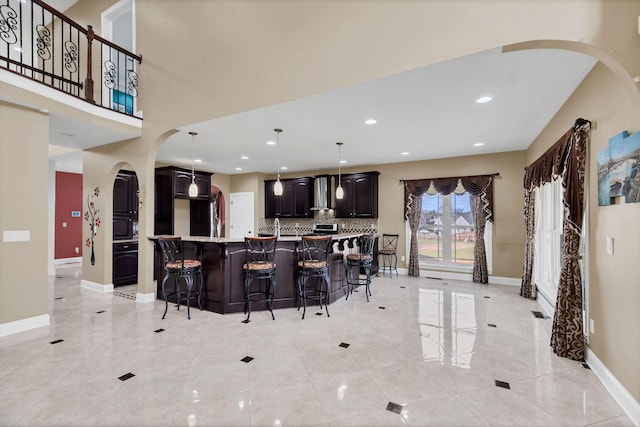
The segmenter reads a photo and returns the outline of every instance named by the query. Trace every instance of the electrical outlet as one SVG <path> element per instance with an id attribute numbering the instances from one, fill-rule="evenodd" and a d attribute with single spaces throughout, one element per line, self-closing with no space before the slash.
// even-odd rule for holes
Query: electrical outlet
<path id="1" fill-rule="evenodd" d="M 592 319 L 589 320 L 589 325 L 590 325 L 589 327 L 591 335 L 592 333 L 593 335 L 595 331 L 594 320 Z"/>
<path id="2" fill-rule="evenodd" d="M 606 248 L 607 254 L 612 255 L 614 251 L 613 244 L 614 246 L 614 241 L 613 237 L 609 236 L 607 236 L 606 239 Z"/>
<path id="3" fill-rule="evenodd" d="M 401 261 L 404 262 L 405 261 L 405 257 L 403 254 L 401 257 Z"/>

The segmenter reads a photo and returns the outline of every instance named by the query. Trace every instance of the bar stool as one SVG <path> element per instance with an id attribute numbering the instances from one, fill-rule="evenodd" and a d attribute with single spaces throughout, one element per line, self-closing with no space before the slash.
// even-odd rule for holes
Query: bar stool
<path id="1" fill-rule="evenodd" d="M 354 253 L 346 255 L 346 264 L 345 264 L 347 283 L 347 300 L 350 293 L 351 295 L 355 286 L 365 285 L 365 292 L 368 303 L 371 295 L 370 287 L 371 279 L 371 268 L 373 260 L 373 255 L 374 247 L 377 238 L 377 234 L 364 234 L 358 238 L 358 253 Z M 365 278 L 361 279 L 359 274 L 362 267 L 365 272 Z M 355 278 L 353 273 L 354 269 L 356 272 Z"/>
<path id="2" fill-rule="evenodd" d="M 298 312 L 302 301 L 304 305 L 302 317 L 304 320 L 307 306 L 307 299 L 317 300 L 322 310 L 323 299 L 327 317 L 331 317 L 328 310 L 329 296 L 331 286 L 328 271 L 328 261 L 331 248 L 332 236 L 303 236 L 299 249 L 298 274 Z M 314 280 L 308 285 L 309 278 L 316 278 L 319 280 Z"/>
<path id="3" fill-rule="evenodd" d="M 246 260 L 243 266 L 245 290 L 245 312 L 248 316 L 242 323 L 249 323 L 250 319 L 252 302 L 267 302 L 269 310 L 274 321 L 275 319 L 272 307 L 276 284 L 276 265 L 274 261 L 277 239 L 276 235 L 267 237 L 245 237 L 245 244 Z M 258 289 L 252 289 L 253 280 L 257 280 L 260 285 Z M 258 300 L 251 300 L 256 296 L 263 296 Z"/>
<path id="4" fill-rule="evenodd" d="M 382 256 L 382 265 L 380 268 L 384 277 L 384 272 L 388 269 L 391 278 L 393 273 L 392 269 L 396 271 L 396 276 L 398 276 L 397 265 L 397 243 L 399 238 L 399 234 L 383 234 L 382 241 L 382 249 L 379 249 L 378 254 Z"/>
<path id="5" fill-rule="evenodd" d="M 162 319 L 165 318 L 168 308 L 168 299 L 175 294 L 177 297 L 177 309 L 179 310 L 181 301 L 186 301 L 188 318 L 190 320 L 190 303 L 192 299 L 197 299 L 200 310 L 202 310 L 201 297 L 203 282 L 201 261 L 193 259 L 184 259 L 183 243 L 181 237 L 159 237 L 158 242 L 162 251 L 164 260 L 165 275 L 162 282 L 162 292 L 165 303 L 165 309 Z M 175 289 L 171 292 L 167 293 L 165 287 L 167 282 L 172 276 L 175 280 Z M 194 276 L 198 276 L 198 289 L 193 291 Z M 186 291 L 181 289 L 180 282 L 182 278 L 186 286 Z"/>

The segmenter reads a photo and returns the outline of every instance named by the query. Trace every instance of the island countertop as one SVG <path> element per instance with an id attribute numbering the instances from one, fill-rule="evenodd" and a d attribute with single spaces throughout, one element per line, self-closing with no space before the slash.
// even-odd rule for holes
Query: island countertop
<path id="1" fill-rule="evenodd" d="M 244 243 L 244 237 L 231 238 L 225 237 L 190 236 L 180 236 L 184 242 L 205 243 L 217 243 L 221 244 L 232 243 Z M 343 233 L 331 234 L 332 239 L 335 240 L 354 239 L 362 235 L 363 233 L 352 233 Z M 301 241 L 303 235 L 296 236 L 290 235 L 280 235 L 277 241 L 288 242 L 292 242 Z M 164 236 L 154 235 L 147 238 L 153 240 L 157 240 L 158 238 Z M 174 238 L 178 236 L 170 236 Z"/>
<path id="2" fill-rule="evenodd" d="M 185 257 L 201 259 L 203 272 L 203 307 L 207 310 L 222 314 L 228 313 L 243 312 L 245 307 L 243 265 L 247 261 L 243 238 L 226 238 L 199 236 L 180 236 L 185 244 Z M 298 251 L 302 236 L 279 236 L 275 256 L 276 266 L 276 287 L 273 308 L 297 307 L 297 273 Z M 344 262 L 344 255 L 357 249 L 357 238 L 363 234 L 352 232 L 331 234 L 333 243 L 329 261 L 329 275 L 331 283 L 329 299 L 330 303 L 346 295 Z M 164 274 L 163 259 L 159 246 L 156 242 L 156 276 L 158 280 L 157 298 L 163 300 L 161 285 Z M 268 309 L 266 304 L 257 303 L 252 305 L 252 311 Z M 155 241 L 161 236 L 149 236 L 148 240 Z"/>

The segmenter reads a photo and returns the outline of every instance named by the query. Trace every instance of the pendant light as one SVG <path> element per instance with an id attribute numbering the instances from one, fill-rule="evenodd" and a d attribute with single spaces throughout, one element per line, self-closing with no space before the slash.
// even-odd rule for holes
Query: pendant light
<path id="1" fill-rule="evenodd" d="M 336 196 L 335 194 L 336 199 L 343 199 L 344 195 L 344 192 L 342 187 L 341 186 L 341 147 L 343 144 L 343 142 L 337 142 L 336 145 L 338 145 L 339 149 L 339 179 L 338 186 L 336 190 Z"/>
<path id="2" fill-rule="evenodd" d="M 279 153 L 279 136 L 283 129 L 279 129 L 277 128 L 273 130 L 276 132 L 277 139 L 276 137 L 277 157 L 277 180 L 274 185 L 274 195 L 277 196 L 281 196 L 283 193 L 283 188 L 282 184 L 280 180 L 280 176 Z"/>
<path id="3" fill-rule="evenodd" d="M 198 196 L 198 188 L 196 183 L 195 182 L 194 166 L 195 162 L 194 151 L 195 135 L 196 137 L 197 133 L 192 131 L 188 133 L 192 136 L 192 181 L 190 185 L 189 186 L 188 193 L 190 198 L 194 198 Z"/>

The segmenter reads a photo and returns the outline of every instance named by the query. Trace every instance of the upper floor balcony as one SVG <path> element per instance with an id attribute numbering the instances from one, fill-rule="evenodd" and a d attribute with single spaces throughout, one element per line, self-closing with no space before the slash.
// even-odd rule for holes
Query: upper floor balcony
<path id="1" fill-rule="evenodd" d="M 132 117 L 141 118 L 136 104 L 139 92 L 137 66 L 142 60 L 141 56 L 124 49 L 94 33 L 91 24 L 85 28 L 41 0 L 9 0 L 0 6 L 0 68 L 60 91 L 91 104 Z"/>

